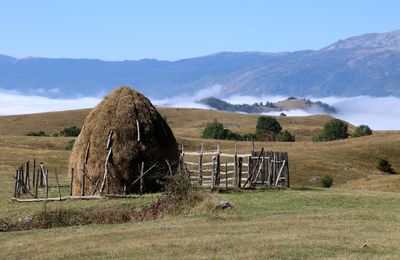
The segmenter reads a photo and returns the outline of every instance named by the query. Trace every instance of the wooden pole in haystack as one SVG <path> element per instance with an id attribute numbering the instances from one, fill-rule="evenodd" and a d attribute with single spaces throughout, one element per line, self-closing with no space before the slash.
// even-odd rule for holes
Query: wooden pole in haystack
<path id="1" fill-rule="evenodd" d="M 74 168 L 72 168 L 71 171 L 70 187 L 70 196 L 72 196 L 73 190 L 73 186 L 74 172 Z"/>
<path id="2" fill-rule="evenodd" d="M 140 192 L 141 196 L 143 194 L 144 184 L 144 163 L 143 161 L 141 165 L 140 176 Z"/>

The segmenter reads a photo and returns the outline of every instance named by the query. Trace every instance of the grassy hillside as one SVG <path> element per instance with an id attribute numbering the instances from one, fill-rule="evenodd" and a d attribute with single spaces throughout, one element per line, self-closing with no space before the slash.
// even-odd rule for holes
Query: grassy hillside
<path id="1" fill-rule="evenodd" d="M 400 143 L 400 132 L 379 131 L 371 136 L 324 143 L 312 143 L 309 138 L 319 131 L 330 118 L 326 116 L 306 117 L 278 117 L 283 127 L 296 134 L 298 141 L 294 143 L 256 142 L 255 149 L 288 151 L 289 157 L 292 190 L 280 190 L 240 192 L 228 194 L 212 194 L 209 203 L 227 199 L 235 205 L 235 209 L 225 212 L 205 211 L 201 209 L 192 211 L 187 215 L 144 222 L 113 225 L 76 226 L 70 227 L 5 233 L 0 236 L 0 258 L 10 259 L 21 258 L 34 258 L 37 251 L 41 252 L 36 258 L 45 259 L 63 258 L 67 259 L 142 258 L 247 258 L 313 259 L 335 258 L 370 259 L 385 258 L 396 259 L 400 257 L 398 247 L 400 214 L 400 177 L 396 175 L 383 175 L 374 168 L 378 158 L 388 158 L 396 170 L 400 171 L 400 147 L 395 143 Z M 26 132 L 42 130 L 52 134 L 70 126 L 80 126 L 89 109 L 28 115 L 0 117 L 0 218 L 15 218 L 32 214 L 45 208 L 86 209 L 110 207 L 144 206 L 158 194 L 150 194 L 135 200 L 72 201 L 45 203 L 11 203 L 15 166 L 36 156 L 37 162 L 44 161 L 52 173 L 57 169 L 63 186 L 68 184 L 67 164 L 70 152 L 64 147 L 71 138 L 59 137 L 35 137 L 25 136 Z M 160 109 L 172 128 L 179 141 L 184 144 L 186 150 L 197 150 L 203 143 L 206 150 L 213 150 L 219 142 L 223 151 L 234 152 L 235 142 L 199 139 L 201 132 L 207 122 L 217 119 L 233 130 L 241 133 L 254 132 L 257 116 L 195 109 Z M 310 178 L 332 175 L 334 179 L 334 188 L 329 190 L 312 187 L 319 185 L 310 183 Z M 237 148 L 240 153 L 250 152 L 251 142 L 237 142 Z M 67 194 L 66 185 L 62 191 Z"/>
<path id="2" fill-rule="evenodd" d="M 213 195 L 218 199 L 228 200 L 234 204 L 235 209 L 222 212 L 194 213 L 185 216 L 173 217 L 152 221 L 114 225 L 96 225 L 5 233 L 0 236 L 0 244 L 1 258 L 8 259 L 30 258 L 39 259 L 146 259 L 195 258 L 208 259 L 212 258 L 225 259 L 378 259 L 400 259 L 399 245 L 400 235 L 400 194 L 393 194 L 374 192 L 362 192 L 334 189 L 328 190 L 316 189 L 314 190 L 260 191 Z"/>
<path id="3" fill-rule="evenodd" d="M 240 133 L 254 132 L 258 116 L 254 115 L 198 109 L 166 108 L 160 108 L 159 111 L 165 117 L 172 128 L 176 136 L 183 137 L 199 138 L 203 129 L 207 123 L 215 119 L 224 124 L 224 126 Z M 25 115 L 7 116 L 0 117 L 0 135 L 24 135 L 28 132 L 42 130 L 48 133 L 56 133 L 66 127 L 73 126 L 81 127 L 85 118 L 90 110 L 87 109 L 69 111 L 42 113 Z M 283 128 L 287 129 L 295 134 L 299 140 L 310 140 L 312 135 L 316 134 L 322 128 L 323 124 L 330 120 L 330 116 L 320 115 L 322 116 L 292 117 L 277 117 Z"/>

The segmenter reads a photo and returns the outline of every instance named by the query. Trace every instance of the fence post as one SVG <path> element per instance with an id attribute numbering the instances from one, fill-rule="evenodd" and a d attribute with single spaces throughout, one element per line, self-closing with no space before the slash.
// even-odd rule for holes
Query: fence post
<path id="1" fill-rule="evenodd" d="M 30 179 L 29 165 L 29 161 L 30 160 L 26 161 L 25 166 L 25 187 L 29 190 L 31 190 Z"/>
<path id="2" fill-rule="evenodd" d="M 36 161 L 34 157 L 33 159 L 33 165 L 32 180 L 32 186 L 35 187 L 36 179 Z"/>
<path id="3" fill-rule="evenodd" d="M 38 198 L 38 190 L 40 174 L 40 168 L 37 169 L 37 170 L 35 182 L 35 197 Z"/>
<path id="4" fill-rule="evenodd" d="M 211 183 L 211 187 L 213 190 L 216 184 L 216 156 L 213 156 L 212 159 L 213 163 L 212 161 L 213 165 L 212 163 L 212 174 Z"/>
<path id="5" fill-rule="evenodd" d="M 234 187 L 237 185 L 238 181 L 238 171 L 237 167 L 238 163 L 237 152 L 237 144 L 235 140 L 235 148 L 234 163 L 234 184 L 233 182 Z"/>
<path id="6" fill-rule="evenodd" d="M 240 188 L 241 188 L 241 183 L 242 173 L 242 169 L 243 157 L 239 157 L 238 164 L 238 180 L 237 187 Z"/>
<path id="7" fill-rule="evenodd" d="M 216 175 L 215 179 L 216 177 L 215 184 L 216 186 L 220 186 L 220 147 L 218 143 L 217 147 L 216 164 Z"/>
<path id="8" fill-rule="evenodd" d="M 225 188 L 228 188 L 228 169 L 227 162 L 225 162 Z"/>
<path id="9" fill-rule="evenodd" d="M 202 169 L 203 153 L 203 144 L 202 144 L 200 153 L 199 154 L 199 176 L 198 174 L 199 180 L 199 185 L 202 186 Z"/>
<path id="10" fill-rule="evenodd" d="M 46 200 L 48 197 L 48 192 L 49 188 L 48 179 L 48 171 L 49 170 L 45 169 L 45 186 L 46 192 L 45 196 L 46 194 Z"/>

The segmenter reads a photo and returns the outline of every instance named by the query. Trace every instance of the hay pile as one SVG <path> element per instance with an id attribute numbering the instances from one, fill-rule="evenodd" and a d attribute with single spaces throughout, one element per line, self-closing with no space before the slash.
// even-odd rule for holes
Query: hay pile
<path id="1" fill-rule="evenodd" d="M 122 194 L 126 186 L 126 193 L 135 193 L 139 191 L 139 182 L 131 185 L 140 175 L 139 167 L 143 161 L 145 171 L 157 162 L 157 166 L 144 176 L 144 192 L 157 192 L 163 187 L 163 183 L 169 174 L 168 162 L 173 172 L 178 165 L 179 155 L 176 139 L 167 123 L 147 98 L 140 93 L 128 87 L 120 87 L 113 91 L 92 110 L 85 120 L 83 128 L 74 145 L 70 159 L 69 170 L 74 172 L 73 185 L 73 195 L 91 195 L 97 186 L 96 195 L 104 183 L 103 193 Z M 82 172 L 86 175 L 84 192 L 82 192 Z M 108 156 L 107 178 L 104 178 L 106 169 L 105 164 Z"/>

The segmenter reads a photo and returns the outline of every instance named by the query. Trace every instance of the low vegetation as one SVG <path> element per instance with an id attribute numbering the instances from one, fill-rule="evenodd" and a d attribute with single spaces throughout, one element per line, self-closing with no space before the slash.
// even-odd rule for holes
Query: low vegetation
<path id="1" fill-rule="evenodd" d="M 216 120 L 215 119 L 212 123 L 208 123 L 204 130 L 203 131 L 202 138 L 214 139 L 225 140 L 232 140 L 241 141 L 256 140 L 256 136 L 253 134 L 242 134 L 236 133 L 230 130 L 225 128 L 224 125 Z"/>
<path id="2" fill-rule="evenodd" d="M 60 130 L 59 136 L 70 137 L 76 137 L 80 134 L 81 130 L 79 127 L 74 126 L 65 128 L 61 131 Z"/>
<path id="3" fill-rule="evenodd" d="M 358 137 L 372 135 L 372 131 L 373 132 L 371 128 L 367 125 L 361 125 L 359 126 L 355 129 L 355 130 L 352 135 L 352 137 Z"/>
<path id="4" fill-rule="evenodd" d="M 392 173 L 390 174 L 394 173 L 394 168 L 393 170 L 392 166 L 388 160 L 384 159 L 379 159 L 377 165 L 377 169 L 382 172 L 387 173 Z"/>
<path id="5" fill-rule="evenodd" d="M 223 124 L 215 120 L 211 123 L 208 123 L 203 131 L 202 138 L 215 139 L 224 140 L 247 141 L 270 141 L 291 142 L 295 142 L 295 136 L 290 133 L 289 131 L 285 130 L 281 132 L 282 128 L 279 123 L 274 117 L 268 116 L 262 116 L 257 119 L 256 131 L 253 135 L 253 133 L 240 134 L 225 128 Z"/>
<path id="6" fill-rule="evenodd" d="M 26 136 L 50 136 L 43 131 L 34 131 L 26 133 Z"/>
<path id="7" fill-rule="evenodd" d="M 331 120 L 325 124 L 323 130 L 317 135 L 313 137 L 313 141 L 320 142 L 329 141 L 333 141 L 348 138 L 349 134 L 348 133 L 348 127 L 347 123 L 346 123 L 341 120 L 337 119 L 333 119 Z"/>
<path id="8" fill-rule="evenodd" d="M 331 176 L 327 175 L 323 177 L 322 177 L 320 181 L 321 182 L 321 186 L 325 188 L 330 188 L 333 184 L 333 178 Z"/>

